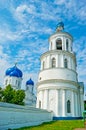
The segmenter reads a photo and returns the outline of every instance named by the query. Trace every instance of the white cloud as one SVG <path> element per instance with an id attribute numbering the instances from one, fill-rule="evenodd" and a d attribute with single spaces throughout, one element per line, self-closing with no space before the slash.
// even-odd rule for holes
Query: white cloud
<path id="1" fill-rule="evenodd" d="M 0 46 L 0 84 L 2 88 L 2 86 L 4 81 L 4 77 L 6 69 L 9 68 L 10 65 L 9 64 L 8 59 L 9 61 L 9 56 L 7 54 L 3 53 L 3 48 L 4 47 Z"/>
<path id="2" fill-rule="evenodd" d="M 55 0 L 55 2 L 54 3 L 58 5 L 62 5 L 67 1 L 63 0 L 59 0 L 61 1 Z"/>
<path id="3" fill-rule="evenodd" d="M 74 42 L 74 51 L 76 52 L 77 62 L 77 69 L 79 80 L 79 81 L 83 81 L 85 85 L 85 92 L 86 90 L 86 37 L 84 36 L 81 37 Z"/>

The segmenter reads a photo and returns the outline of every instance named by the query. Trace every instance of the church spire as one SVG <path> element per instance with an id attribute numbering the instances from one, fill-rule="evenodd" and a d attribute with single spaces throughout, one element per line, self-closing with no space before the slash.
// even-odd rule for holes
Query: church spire
<path id="1" fill-rule="evenodd" d="M 62 21 L 57 24 L 57 28 L 56 31 L 58 32 L 64 30 L 64 23 Z"/>

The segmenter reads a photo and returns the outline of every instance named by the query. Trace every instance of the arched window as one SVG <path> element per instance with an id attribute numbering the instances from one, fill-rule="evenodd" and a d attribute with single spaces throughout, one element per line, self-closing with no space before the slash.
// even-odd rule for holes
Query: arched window
<path id="1" fill-rule="evenodd" d="M 56 66 L 56 59 L 54 58 L 52 58 L 52 68 L 55 68 Z"/>
<path id="2" fill-rule="evenodd" d="M 9 81 L 9 84 L 11 84 L 11 78 Z"/>
<path id="3" fill-rule="evenodd" d="M 67 113 L 71 113 L 71 103 L 69 99 L 67 102 Z"/>
<path id="4" fill-rule="evenodd" d="M 68 68 L 68 63 L 67 59 L 64 59 L 64 67 L 67 68 Z"/>
<path id="5" fill-rule="evenodd" d="M 16 79 L 16 86 L 18 82 Z"/>
<path id="6" fill-rule="evenodd" d="M 8 83 L 8 79 L 6 79 L 5 84 L 6 86 Z"/>
<path id="7" fill-rule="evenodd" d="M 20 85 L 20 81 L 18 81 L 18 88 Z"/>
<path id="8" fill-rule="evenodd" d="M 45 69 L 45 61 L 43 61 L 43 69 Z"/>
<path id="9" fill-rule="evenodd" d="M 52 41 L 51 43 L 51 51 L 52 49 Z"/>
<path id="10" fill-rule="evenodd" d="M 68 39 L 66 39 L 66 49 L 68 52 L 69 44 Z"/>
<path id="11" fill-rule="evenodd" d="M 58 50 L 62 50 L 62 41 L 59 37 L 56 41 L 56 49 Z"/>
<path id="12" fill-rule="evenodd" d="M 39 101 L 39 108 L 41 108 L 41 101 Z"/>

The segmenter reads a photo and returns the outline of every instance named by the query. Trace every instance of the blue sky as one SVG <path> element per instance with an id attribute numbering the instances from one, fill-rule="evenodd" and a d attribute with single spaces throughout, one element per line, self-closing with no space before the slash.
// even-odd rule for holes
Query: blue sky
<path id="1" fill-rule="evenodd" d="M 59 20 L 63 20 L 65 27 L 65 31 L 70 33 L 74 38 L 73 46 L 73 50 L 76 52 L 77 62 L 77 69 L 79 81 L 83 81 L 85 85 L 85 91 L 86 89 L 86 1 L 84 0 L 33 0 L 0 0 L 0 85 L 3 86 L 5 71 L 8 68 L 14 66 L 15 62 L 18 62 L 17 66 L 22 70 L 23 74 L 23 80 L 22 87 L 26 86 L 25 85 L 25 83 L 31 76 L 35 83 L 36 85 L 38 73 L 40 69 L 40 58 L 41 54 L 42 54 L 48 50 L 48 40 L 49 36 L 53 34 L 56 30 L 56 26 L 57 26 Z"/>

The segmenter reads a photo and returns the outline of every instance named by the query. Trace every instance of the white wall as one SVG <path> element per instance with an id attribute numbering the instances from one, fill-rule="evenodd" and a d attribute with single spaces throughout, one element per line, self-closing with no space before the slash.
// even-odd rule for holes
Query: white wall
<path id="1" fill-rule="evenodd" d="M 31 126 L 38 125 L 44 122 L 47 122 L 52 120 L 53 114 L 52 112 L 48 112 L 48 111 L 35 108 L 31 107 L 22 106 L 16 105 L 5 103 L 0 102 L 0 130 L 7 130 L 9 128 L 18 128 L 27 126 Z"/>
<path id="2" fill-rule="evenodd" d="M 40 71 L 39 76 L 39 82 L 46 80 L 57 79 L 61 79 L 66 80 L 75 81 L 76 83 L 77 79 L 77 73 L 74 71 L 68 69 L 56 68 L 52 68 L 54 69 L 49 69 L 42 71 Z M 40 79 L 41 77 L 41 81 Z"/>

